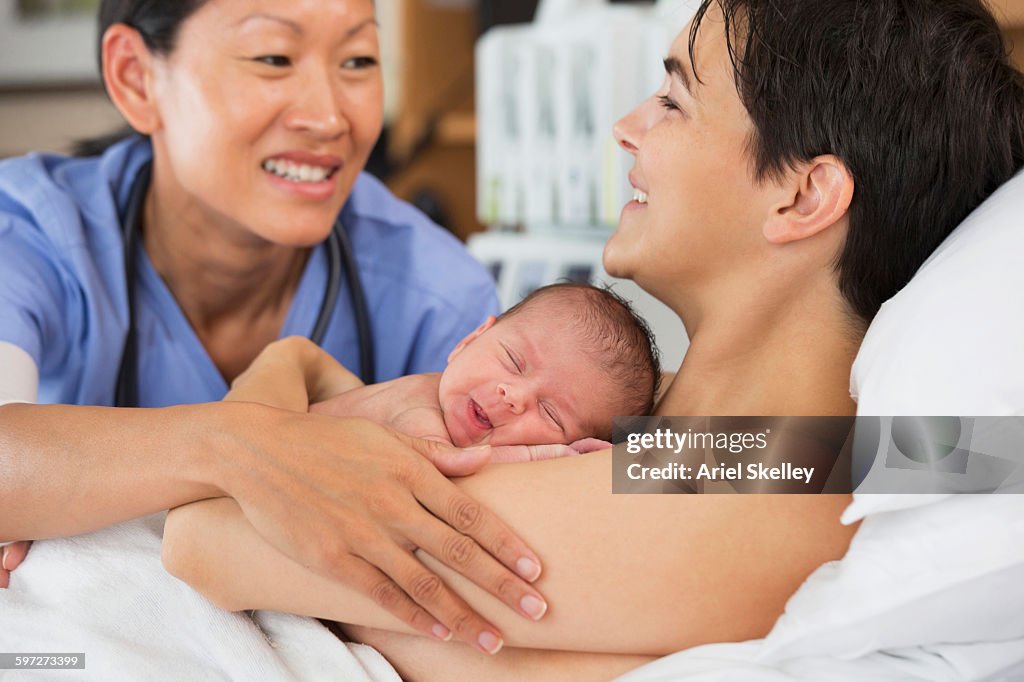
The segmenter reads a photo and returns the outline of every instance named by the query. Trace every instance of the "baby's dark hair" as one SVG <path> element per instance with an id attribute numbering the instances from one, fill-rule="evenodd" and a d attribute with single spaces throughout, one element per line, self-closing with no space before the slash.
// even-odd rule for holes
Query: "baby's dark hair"
<path id="1" fill-rule="evenodd" d="M 501 315 L 501 320 L 517 314 L 528 307 L 543 302 L 565 307 L 565 322 L 579 332 L 580 350 L 599 360 L 602 368 L 619 388 L 616 398 L 624 404 L 622 416 L 645 415 L 652 413 L 661 378 L 659 355 L 653 335 L 647 323 L 636 313 L 631 304 L 609 288 L 569 282 L 541 287 Z M 610 435 L 610 425 L 598 425 L 609 430 L 598 435 L 607 439 Z"/>

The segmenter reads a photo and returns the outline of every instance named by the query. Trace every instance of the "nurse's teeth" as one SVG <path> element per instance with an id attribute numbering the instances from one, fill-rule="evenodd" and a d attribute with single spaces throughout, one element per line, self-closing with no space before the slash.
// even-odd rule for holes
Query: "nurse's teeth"
<path id="1" fill-rule="evenodd" d="M 633 200 L 641 204 L 646 204 L 648 200 L 648 194 L 638 189 L 634 189 L 634 193 Z"/>
<path id="2" fill-rule="evenodd" d="M 296 164 L 289 161 L 271 159 L 263 162 L 262 168 L 266 171 L 293 182 L 299 182 L 316 183 L 321 182 L 331 175 L 333 169 L 320 166 L 312 166 L 304 164 Z"/>

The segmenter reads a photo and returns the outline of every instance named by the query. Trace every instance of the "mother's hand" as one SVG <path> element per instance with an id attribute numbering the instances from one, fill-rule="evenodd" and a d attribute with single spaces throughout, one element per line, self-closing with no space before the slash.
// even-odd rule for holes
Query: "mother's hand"
<path id="1" fill-rule="evenodd" d="M 21 542 L 16 542 L 0 547 L 0 588 L 5 588 L 9 587 L 10 572 L 16 569 L 24 559 L 31 545 L 31 541 L 23 541 Z"/>
<path id="2" fill-rule="evenodd" d="M 357 588 L 414 629 L 444 639 L 450 630 L 460 639 L 486 650 L 501 647 L 498 633 L 411 553 L 420 547 L 524 615 L 537 619 L 546 609 L 540 594 L 526 583 L 540 576 L 539 560 L 500 520 L 444 477 L 471 474 L 489 461 L 488 449 L 462 451 L 437 443 L 410 438 L 367 420 L 324 417 L 257 405 L 225 403 L 221 436 L 230 440 L 221 451 L 240 453 L 222 462 L 222 490 L 237 501 L 251 524 L 264 539 L 297 562 L 326 577 Z"/>

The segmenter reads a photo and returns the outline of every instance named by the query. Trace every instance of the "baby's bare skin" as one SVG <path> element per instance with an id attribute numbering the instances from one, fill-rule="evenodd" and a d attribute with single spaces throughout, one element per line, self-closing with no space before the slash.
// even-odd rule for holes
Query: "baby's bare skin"
<path id="1" fill-rule="evenodd" d="M 310 407 L 311 412 L 336 416 L 353 416 L 367 418 L 412 436 L 451 444 L 438 399 L 440 372 L 408 376 L 369 386 L 363 386 L 346 392 Z"/>

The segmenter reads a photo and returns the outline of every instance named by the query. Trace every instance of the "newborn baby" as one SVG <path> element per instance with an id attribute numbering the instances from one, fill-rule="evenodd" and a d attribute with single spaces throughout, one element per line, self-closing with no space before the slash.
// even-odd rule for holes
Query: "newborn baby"
<path id="1" fill-rule="evenodd" d="M 311 411 L 339 416 L 362 416 L 390 426 L 409 435 L 451 443 L 456 446 L 566 444 L 590 438 L 610 439 L 612 416 L 649 414 L 660 376 L 656 350 L 649 329 L 625 301 L 608 290 L 580 284 L 557 284 L 539 289 L 497 318 L 492 317 L 460 342 L 448 357 L 448 367 L 441 373 L 413 375 L 352 390 L 312 406 Z"/>

